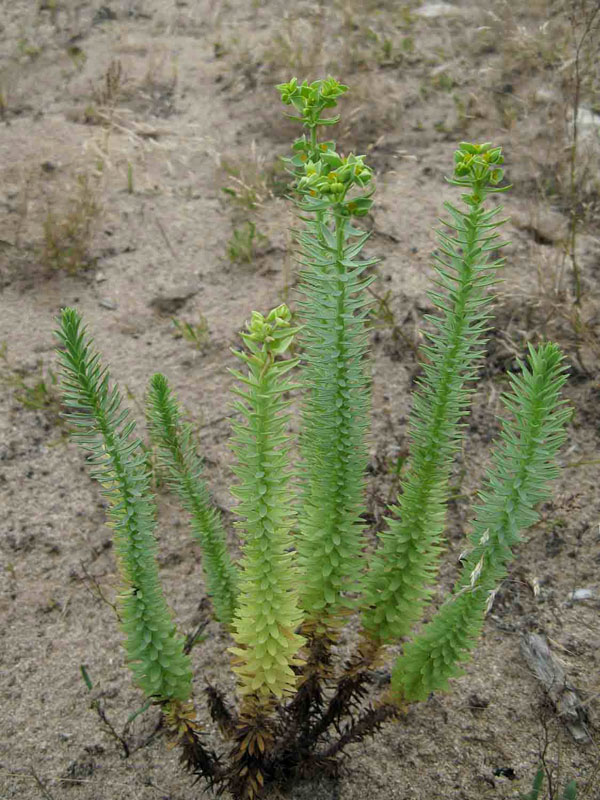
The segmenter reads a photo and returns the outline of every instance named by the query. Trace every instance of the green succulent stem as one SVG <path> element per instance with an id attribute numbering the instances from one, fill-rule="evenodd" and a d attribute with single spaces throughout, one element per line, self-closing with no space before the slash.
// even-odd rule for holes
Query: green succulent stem
<path id="1" fill-rule="evenodd" d="M 108 371 L 100 367 L 99 356 L 92 351 L 92 343 L 82 328 L 80 316 L 73 309 L 64 309 L 61 318 L 61 327 L 57 334 L 63 348 L 59 353 L 67 417 L 76 430 L 74 435 L 83 449 L 90 452 L 88 459 L 94 466 L 93 477 L 99 481 L 109 502 L 109 524 L 114 532 L 117 556 L 123 584 L 119 600 L 128 661 L 136 683 L 148 696 L 159 701 L 185 701 L 190 697 L 192 676 L 189 659 L 183 651 L 183 642 L 177 631 L 160 586 L 156 560 L 155 511 L 146 465 L 146 458 L 138 439 L 133 437 L 135 423 L 128 420 L 129 412 L 121 408 L 122 398 L 116 388 L 110 388 Z"/>
<path id="2" fill-rule="evenodd" d="M 370 401 L 363 360 L 367 350 L 366 289 L 372 279 L 363 274 L 376 260 L 362 261 L 356 259 L 369 236 L 351 226 L 351 218 L 365 215 L 371 207 L 370 191 L 356 195 L 355 189 L 363 190 L 373 175 L 361 156 L 340 156 L 333 141 L 317 142 L 317 126 L 334 124 L 340 117 L 322 118 L 322 109 L 336 106 L 336 98 L 348 89 L 333 79 L 299 84 L 295 78 L 279 87 L 284 104 L 292 104 L 303 116 L 298 118 L 309 131 L 309 142 L 304 136 L 294 142 L 294 157 L 287 160 L 296 179 L 297 204 L 306 225 L 296 236 L 303 266 L 300 309 L 303 323 L 301 340 L 306 358 L 301 380 L 305 392 L 300 439 L 302 455 L 301 496 L 298 535 L 296 541 L 301 579 L 301 603 L 307 614 L 305 629 L 316 650 L 321 650 L 320 634 L 328 641 L 329 629 L 339 627 L 344 615 L 353 605 L 347 594 L 358 591 L 361 568 L 361 550 L 364 545 L 364 473 L 366 465 L 365 437 Z"/>
<path id="3" fill-rule="evenodd" d="M 339 625 L 340 613 L 353 606 L 346 593 L 357 591 L 361 565 L 360 553 L 364 544 L 362 516 L 365 509 L 363 495 L 366 460 L 365 433 L 368 422 L 369 396 L 363 361 L 367 346 L 365 287 L 372 279 L 363 277 L 364 269 L 374 263 L 354 260 L 368 236 L 353 230 L 339 206 L 332 213 L 332 227 L 318 220 L 309 222 L 298 238 L 302 258 L 309 268 L 303 274 L 301 313 L 304 324 L 302 334 L 306 362 L 302 378 L 305 396 L 301 437 L 302 453 L 302 497 L 297 545 L 301 576 L 301 600 L 309 620 L 318 621 L 322 630 Z M 358 234 L 358 240 L 354 245 L 351 238 Z"/>
<path id="4" fill-rule="evenodd" d="M 440 246 L 436 256 L 437 284 L 442 290 L 428 294 L 440 313 L 435 317 L 428 317 L 435 330 L 426 334 L 430 343 L 422 349 L 427 358 L 414 402 L 409 434 L 411 441 L 409 468 L 396 504 L 392 507 L 387 530 L 379 535 L 379 545 L 372 558 L 365 580 L 363 624 L 365 634 L 380 644 L 390 643 L 408 634 L 430 598 L 437 569 L 445 520 L 449 479 L 454 457 L 462 439 L 461 421 L 468 412 L 478 365 L 484 352 L 484 335 L 488 327 L 490 297 L 486 291 L 495 281 L 495 271 L 503 262 L 502 258 L 488 262 L 488 253 L 501 247 L 495 229 L 503 223 L 495 218 L 501 208 L 485 211 L 483 204 L 487 194 L 495 189 L 488 169 L 487 178 L 471 170 L 458 184 L 472 189 L 471 195 L 462 195 L 469 208 L 466 213 L 446 202 L 450 220 L 445 223 L 454 235 L 438 231 Z"/>
<path id="5" fill-rule="evenodd" d="M 233 405 L 245 420 L 235 424 L 232 444 L 238 463 L 233 469 L 239 481 L 233 492 L 238 499 L 237 513 L 246 520 L 239 524 L 244 540 L 239 600 L 232 631 L 237 646 L 229 649 L 235 657 L 234 670 L 238 676 L 238 691 L 243 696 L 256 696 L 260 701 L 283 697 L 294 691 L 297 680 L 294 668 L 302 663 L 297 654 L 305 640 L 295 632 L 302 622 L 297 593 L 298 576 L 294 566 L 290 530 L 293 518 L 292 502 L 289 489 L 287 415 L 288 402 L 282 396 L 295 387 L 284 375 L 298 363 L 295 359 L 277 360 L 276 356 L 286 351 L 296 331 L 290 328 L 290 312 L 284 305 L 272 311 L 266 319 L 254 311 L 247 333 L 241 335 L 250 352 L 233 352 L 248 367 L 248 375 L 231 371 L 246 388 L 233 390 L 242 399 Z"/>
<path id="6" fill-rule="evenodd" d="M 217 619 L 225 625 L 231 625 L 236 605 L 238 575 L 227 550 L 226 539 L 220 515 L 212 503 L 207 486 L 201 478 L 202 464 L 193 444 L 191 425 L 181 422 L 181 411 L 165 377 L 156 373 L 151 379 L 147 402 L 147 413 L 151 436 L 158 450 L 159 463 L 166 473 L 169 487 L 178 495 L 190 516 L 193 535 L 201 546 L 203 557 L 203 567 L 208 594 L 211 598 Z"/>
<path id="7" fill-rule="evenodd" d="M 503 396 L 504 405 L 511 416 L 503 422 L 501 440 L 495 449 L 484 489 L 480 494 L 470 539 L 471 549 L 464 559 L 460 577 L 452 595 L 418 637 L 408 644 L 393 670 L 392 687 L 399 698 L 410 701 L 426 699 L 430 692 L 448 688 L 448 679 L 463 674 L 457 665 L 467 659 L 481 630 L 486 611 L 512 557 L 512 547 L 519 542 L 521 532 L 537 520 L 536 505 L 548 497 L 550 481 L 558 474 L 556 459 L 558 450 L 565 438 L 564 425 L 572 413 L 559 396 L 565 377 L 560 350 L 555 344 L 544 344 L 535 350 L 531 345 L 527 364 L 520 363 L 521 375 L 510 375 L 512 393 Z"/>

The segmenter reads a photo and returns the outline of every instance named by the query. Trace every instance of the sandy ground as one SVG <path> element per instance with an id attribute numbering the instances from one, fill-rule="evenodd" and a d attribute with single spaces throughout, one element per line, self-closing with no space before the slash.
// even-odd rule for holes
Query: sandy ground
<path id="1" fill-rule="evenodd" d="M 331 3 L 167 0 L 12 1 L 0 13 L 0 343 L 5 343 L 0 371 L 0 614 L 0 798 L 183 800 L 203 796 L 159 737 L 147 741 L 157 722 L 156 709 L 138 716 L 126 732 L 130 758 L 89 706 L 96 699 L 118 733 L 143 701 L 128 677 L 111 606 L 118 582 L 102 501 L 87 472 L 83 456 L 66 438 L 52 376 L 55 318 L 61 306 L 75 305 L 82 314 L 137 415 L 149 375 L 158 368 L 167 375 L 197 428 L 207 479 L 233 534 L 228 442 L 229 350 L 251 309 L 267 310 L 285 299 L 295 303 L 296 267 L 289 253 L 290 212 L 279 162 L 296 130 L 283 116 L 274 84 L 295 75 L 314 79 L 331 72 L 351 86 L 336 137 L 345 151 L 368 153 L 378 184 L 368 255 L 379 257 L 372 341 L 374 402 L 368 485 L 369 517 L 378 522 L 395 490 L 394 467 L 406 452 L 406 427 L 423 315 L 432 309 L 427 294 L 436 220 L 455 191 L 443 182 L 458 140 L 490 140 L 504 147 L 513 190 L 505 197 L 511 243 L 489 351 L 453 484 L 457 488 L 449 509 L 448 548 L 436 603 L 453 580 L 474 491 L 488 460 L 505 373 L 529 342 L 552 336 L 565 348 L 571 368 L 567 392 L 575 411 L 553 500 L 545 505 L 498 595 L 471 663 L 450 692 L 413 707 L 405 720 L 352 750 L 343 779 L 289 787 L 273 797 L 408 800 L 515 798 L 529 789 L 546 742 L 546 761 L 561 785 L 575 777 L 589 799 L 600 798 L 598 715 L 600 639 L 600 494 L 598 490 L 600 229 L 598 165 L 598 35 L 591 33 L 581 51 L 582 86 L 575 194 L 571 196 L 568 167 L 575 34 L 560 3 L 406 3 L 335 0 Z M 161 576 L 183 631 L 192 631 L 206 608 L 198 554 L 173 498 L 159 491 Z M 576 743 L 524 660 L 519 645 L 530 631 L 544 634 L 588 712 L 589 741 Z M 214 733 L 200 696 L 206 678 L 230 692 L 225 637 L 211 621 L 206 641 L 193 652 L 201 720 Z M 583 291 L 581 306 L 573 306 L 572 269 L 564 254 L 571 207 L 581 216 L 576 251 Z M 228 245 L 251 222 L 256 231 L 248 263 L 231 258 Z M 204 328 L 198 347 L 178 336 L 172 318 Z M 91 696 L 80 676 L 85 663 L 94 686 Z"/>

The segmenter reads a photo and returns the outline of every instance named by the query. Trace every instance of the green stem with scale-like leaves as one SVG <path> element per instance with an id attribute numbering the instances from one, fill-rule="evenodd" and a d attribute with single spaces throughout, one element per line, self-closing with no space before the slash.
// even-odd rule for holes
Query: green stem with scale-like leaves
<path id="1" fill-rule="evenodd" d="M 144 452 L 141 448 L 139 439 L 133 438 L 135 423 L 128 420 L 129 412 L 121 408 L 121 397 L 117 389 L 109 387 L 109 373 L 100 366 L 99 357 L 94 352 L 76 311 L 66 308 L 62 313 L 58 335 L 63 349 L 59 351 L 62 373 L 62 383 L 68 419 L 75 428 L 75 437 L 83 448 L 90 453 L 89 460 L 95 467 L 93 477 L 99 481 L 109 502 L 109 523 L 114 531 L 119 564 L 124 586 L 119 600 L 128 661 L 136 682 L 147 696 L 162 701 L 174 700 L 185 701 L 190 697 L 192 676 L 189 659 L 183 650 L 183 642 L 177 632 L 160 586 L 156 561 L 155 511 Z"/>

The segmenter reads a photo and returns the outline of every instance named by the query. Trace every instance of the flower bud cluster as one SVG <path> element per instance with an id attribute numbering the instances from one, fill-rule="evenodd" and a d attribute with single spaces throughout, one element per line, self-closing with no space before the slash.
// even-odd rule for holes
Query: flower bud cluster
<path id="1" fill-rule="evenodd" d="M 290 310 L 284 303 L 269 312 L 266 318 L 259 311 L 253 311 L 251 319 L 246 325 L 248 333 L 242 335 L 246 343 L 252 342 L 265 345 L 265 350 L 275 355 L 280 355 L 286 351 L 296 331 L 290 328 L 292 317 Z"/>
<path id="2" fill-rule="evenodd" d="M 356 216 L 364 216 L 371 204 L 366 207 L 363 201 L 369 198 L 362 197 L 344 203 L 347 192 L 354 186 L 364 188 L 371 180 L 373 176 L 372 170 L 364 163 L 364 156 L 356 156 L 352 154 L 346 157 L 341 156 L 334 151 L 328 149 L 320 155 L 317 161 L 308 161 L 304 166 L 304 174 L 298 179 L 297 190 L 302 194 L 307 194 L 311 197 L 320 198 L 328 198 L 333 204 L 341 204 L 352 214 Z"/>
<path id="3" fill-rule="evenodd" d="M 492 147 L 491 143 L 474 144 L 466 142 L 461 142 L 459 148 L 454 155 L 454 178 L 446 180 L 453 185 L 470 189 L 470 193 L 462 195 L 463 200 L 473 208 L 481 204 L 488 194 L 504 192 L 511 186 L 499 186 L 505 173 L 500 167 L 504 160 L 500 147 Z"/>
<path id="4" fill-rule="evenodd" d="M 277 86 L 284 104 L 294 106 L 301 116 L 292 118 L 296 119 L 313 128 L 320 124 L 325 125 L 335 124 L 339 118 L 329 118 L 321 119 L 320 114 L 326 108 L 330 108 L 336 106 L 336 99 L 347 91 L 348 87 L 340 83 L 331 76 L 326 79 L 315 81 L 310 84 L 306 81 L 299 85 L 296 78 L 286 83 Z"/>
<path id="5" fill-rule="evenodd" d="M 467 177 L 474 181 L 484 184 L 497 185 L 502 179 L 504 171 L 498 167 L 504 162 L 500 147 L 492 148 L 491 143 L 475 144 L 462 142 L 454 155 L 455 169 L 455 175 L 458 179 Z"/>
<path id="6" fill-rule="evenodd" d="M 295 154 L 292 158 L 284 158 L 283 160 L 295 168 L 297 177 L 301 177 L 304 173 L 304 169 L 308 161 L 319 161 L 322 155 L 331 152 L 335 152 L 335 141 L 329 141 L 319 142 L 314 145 L 303 135 L 294 141 L 292 148 Z"/>
<path id="7" fill-rule="evenodd" d="M 303 136 L 294 143 L 295 156 L 285 160 L 295 167 L 296 181 L 295 187 L 299 194 L 304 196 L 309 205 L 336 205 L 343 216 L 365 216 L 371 208 L 370 192 L 364 196 L 347 199 L 347 194 L 352 187 L 365 188 L 371 182 L 373 175 L 371 168 L 364 163 L 364 156 L 351 154 L 347 157 L 339 155 L 335 150 L 334 141 L 320 142 L 314 149 Z"/>
<path id="8" fill-rule="evenodd" d="M 340 117 L 321 118 L 322 109 L 337 106 L 336 98 L 346 92 L 348 87 L 330 77 L 310 84 L 305 81 L 299 85 L 296 78 L 277 87 L 285 104 L 293 105 L 302 116 L 293 117 L 310 130 L 310 139 L 305 134 L 295 140 L 293 146 L 294 156 L 283 159 L 289 165 L 296 179 L 294 187 L 302 197 L 301 209 L 321 213 L 333 206 L 337 214 L 346 217 L 362 217 L 367 215 L 372 205 L 371 188 L 362 196 L 347 198 L 349 192 L 354 186 L 363 189 L 372 181 L 373 172 L 364 162 L 364 156 L 351 154 L 347 157 L 339 155 L 336 151 L 334 141 L 316 142 L 316 129 L 318 125 L 331 125 L 336 123 Z"/>

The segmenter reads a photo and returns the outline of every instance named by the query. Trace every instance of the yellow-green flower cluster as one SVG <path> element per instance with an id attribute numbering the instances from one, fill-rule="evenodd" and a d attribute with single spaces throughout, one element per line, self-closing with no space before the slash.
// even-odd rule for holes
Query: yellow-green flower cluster
<path id="1" fill-rule="evenodd" d="M 466 142 L 461 142 L 459 148 L 454 155 L 455 166 L 453 179 L 447 181 L 454 185 L 467 188 L 471 190 L 470 194 L 463 195 L 463 200 L 472 207 L 482 203 L 487 194 L 506 191 L 510 186 L 501 187 L 497 185 L 502 181 L 504 172 L 500 167 L 504 160 L 500 147 L 492 147 L 491 143 L 474 144 Z"/>
<path id="2" fill-rule="evenodd" d="M 341 205 L 344 212 L 349 215 L 357 216 L 366 216 L 372 204 L 369 194 L 347 200 L 346 196 L 353 186 L 364 188 L 371 180 L 373 176 L 372 170 L 364 163 L 364 156 L 351 154 L 347 157 L 341 156 L 332 149 L 328 148 L 320 153 L 318 159 L 307 161 L 304 168 L 304 174 L 297 181 L 297 191 L 308 198 L 314 198 L 318 200 L 326 200 L 328 204 Z"/>
<path id="3" fill-rule="evenodd" d="M 293 338 L 295 331 L 290 328 L 291 322 L 291 312 L 284 303 L 269 312 L 266 318 L 259 312 L 253 310 L 251 319 L 246 325 L 248 332 L 241 334 L 247 345 L 251 342 L 264 344 L 267 351 L 274 355 L 281 355 L 287 350 Z"/>
<path id="4" fill-rule="evenodd" d="M 348 91 L 347 86 L 340 83 L 330 76 L 326 79 L 315 81 L 310 84 L 305 80 L 299 85 L 296 78 L 292 78 L 289 82 L 276 86 L 281 94 L 282 102 L 287 105 L 292 105 L 301 115 L 300 117 L 290 116 L 310 128 L 314 128 L 318 125 L 329 125 L 334 124 L 339 120 L 339 116 L 331 118 L 321 118 L 321 112 L 326 108 L 336 107 L 336 98 Z"/>
<path id="5" fill-rule="evenodd" d="M 303 196 L 301 208 L 319 214 L 327 211 L 332 205 L 336 206 L 335 213 L 341 216 L 365 217 L 372 205 L 370 198 L 372 190 L 361 197 L 347 198 L 348 191 L 354 186 L 363 188 L 371 181 L 373 174 L 370 168 L 364 164 L 364 157 L 351 154 L 346 158 L 335 152 L 335 141 L 316 142 L 316 130 L 318 126 L 331 126 L 339 120 L 339 115 L 325 118 L 320 115 L 323 110 L 337 106 L 337 98 L 349 88 L 330 77 L 309 84 L 305 81 L 299 85 L 296 78 L 277 87 L 285 104 L 294 106 L 301 116 L 287 115 L 303 124 L 310 133 L 309 138 L 305 135 L 295 140 L 293 147 L 294 153 L 293 158 L 285 158 L 296 178 L 295 189 Z"/>
<path id="6" fill-rule="evenodd" d="M 284 162 L 293 166 L 299 178 L 303 176 L 305 167 L 309 161 L 319 161 L 322 154 L 329 152 L 335 152 L 335 141 L 327 141 L 319 142 L 314 145 L 303 135 L 294 141 L 292 148 L 295 154 L 291 159 L 283 158 Z"/>
<path id="7" fill-rule="evenodd" d="M 462 142 L 454 155 L 455 169 L 455 176 L 459 178 L 470 177 L 473 181 L 483 182 L 496 186 L 502 179 L 504 171 L 498 167 L 504 162 L 500 147 L 492 148 L 491 143 L 475 144 Z"/>

